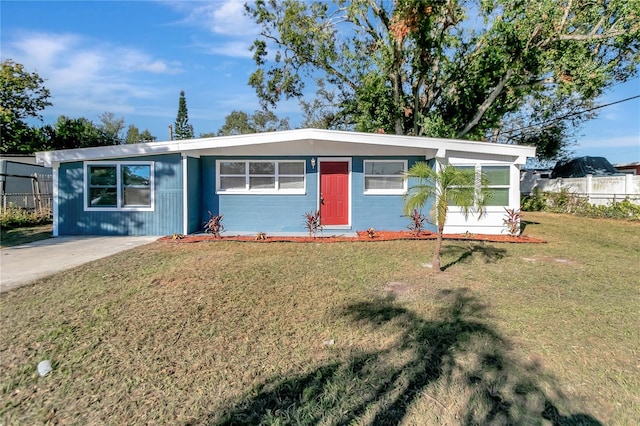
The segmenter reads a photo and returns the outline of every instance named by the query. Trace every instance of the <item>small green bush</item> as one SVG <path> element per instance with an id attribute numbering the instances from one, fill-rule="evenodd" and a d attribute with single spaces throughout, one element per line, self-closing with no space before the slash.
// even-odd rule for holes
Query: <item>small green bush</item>
<path id="1" fill-rule="evenodd" d="M 48 224 L 52 222 L 52 216 L 50 211 L 35 211 L 13 206 L 8 206 L 6 210 L 0 214 L 0 226 L 3 228 L 10 229 L 30 226 L 34 226 Z"/>
<path id="2" fill-rule="evenodd" d="M 547 205 L 546 196 L 544 192 L 539 189 L 541 188 L 535 187 L 532 194 L 523 197 L 521 205 L 521 211 L 544 211 Z"/>
<path id="3" fill-rule="evenodd" d="M 596 205 L 590 204 L 586 198 L 571 193 L 567 190 L 563 189 L 559 192 L 543 192 L 536 187 L 531 195 L 523 197 L 522 202 L 522 211 L 543 211 L 555 213 L 566 213 L 595 218 L 607 218 L 640 221 L 640 205 L 631 203 L 628 199 L 618 202 L 614 202 L 608 205 Z"/>
<path id="4" fill-rule="evenodd" d="M 583 215 L 591 217 L 599 217 L 616 219 L 635 220 L 640 220 L 640 205 L 633 204 L 627 199 L 619 202 L 615 202 L 607 206 L 597 205 L 588 205 L 588 206 L 583 213 Z"/>

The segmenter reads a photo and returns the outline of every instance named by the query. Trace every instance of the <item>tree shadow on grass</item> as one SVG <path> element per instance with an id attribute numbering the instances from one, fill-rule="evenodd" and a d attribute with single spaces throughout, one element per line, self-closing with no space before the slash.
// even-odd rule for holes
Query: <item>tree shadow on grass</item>
<path id="1" fill-rule="evenodd" d="M 470 258 L 475 254 L 479 254 L 485 263 L 493 263 L 503 258 L 506 253 L 506 249 L 499 248 L 481 242 L 467 245 L 444 245 L 441 251 L 442 256 L 451 257 L 455 257 L 455 259 L 442 267 L 443 271 Z"/>
<path id="2" fill-rule="evenodd" d="M 376 425 L 391 425 L 401 423 L 417 403 L 423 404 L 427 412 L 436 411 L 464 425 L 507 424 L 540 424 L 546 419 L 556 426 L 577 425 L 601 425 L 599 421 L 587 414 L 561 415 L 558 407 L 564 408 L 565 402 L 557 389 L 553 389 L 553 398 L 543 391 L 543 373 L 538 365 L 522 365 L 510 357 L 508 344 L 500 335 L 481 320 L 485 308 L 464 290 L 441 291 L 438 296 L 444 305 L 435 319 L 426 320 L 388 298 L 346 306 L 342 314 L 352 319 L 355 326 L 389 330 L 396 339 L 381 350 L 353 353 L 341 360 L 320 366 L 305 374 L 276 379 L 259 385 L 222 412 L 213 413 L 203 422 L 218 425 L 262 424 L 316 424 L 345 425 L 359 422 Z M 439 392 L 445 396 L 430 396 L 430 392 Z"/>

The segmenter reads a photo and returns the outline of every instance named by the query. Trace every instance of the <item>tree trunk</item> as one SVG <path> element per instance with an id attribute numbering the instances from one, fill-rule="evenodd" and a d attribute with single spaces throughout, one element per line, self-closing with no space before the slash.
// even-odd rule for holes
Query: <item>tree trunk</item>
<path id="1" fill-rule="evenodd" d="M 442 244 L 443 236 L 443 232 L 442 228 L 439 227 L 437 235 L 436 243 L 436 247 L 435 248 L 432 262 L 432 266 L 433 270 L 439 273 L 441 272 L 440 259 L 440 253 Z"/>

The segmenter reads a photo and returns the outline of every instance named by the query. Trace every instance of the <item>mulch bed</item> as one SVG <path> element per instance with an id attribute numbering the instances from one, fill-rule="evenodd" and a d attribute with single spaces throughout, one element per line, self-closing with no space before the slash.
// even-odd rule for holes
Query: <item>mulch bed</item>
<path id="1" fill-rule="evenodd" d="M 424 231 L 417 235 L 415 233 L 406 231 L 376 231 L 372 238 L 367 231 L 357 231 L 357 237 L 352 237 L 340 235 L 319 235 L 315 237 L 287 236 L 225 236 L 217 237 L 207 234 L 189 235 L 185 236 L 176 234 L 160 238 L 160 241 L 182 243 L 210 242 L 221 241 L 256 242 L 262 243 L 279 242 L 312 243 L 357 242 L 369 242 L 399 240 L 436 240 L 436 234 L 426 231 Z M 445 234 L 443 239 L 450 240 L 458 240 L 515 243 L 545 243 L 546 241 L 536 238 L 525 236 L 497 235 L 463 234 Z"/>

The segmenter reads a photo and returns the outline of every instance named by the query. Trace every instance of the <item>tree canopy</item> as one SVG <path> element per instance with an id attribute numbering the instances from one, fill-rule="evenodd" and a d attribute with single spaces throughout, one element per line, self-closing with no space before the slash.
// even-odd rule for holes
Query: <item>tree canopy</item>
<path id="1" fill-rule="evenodd" d="M 323 108 L 323 116 L 310 119 L 329 128 L 349 126 L 360 131 L 475 139 L 511 143 L 540 143 L 542 157 L 553 157 L 561 151 L 572 129 L 589 115 L 574 113 L 587 109 L 604 90 L 635 75 L 639 59 L 640 35 L 639 23 L 640 0 L 571 0 L 559 3 L 554 0 L 441 0 L 433 2 L 418 0 L 336 0 L 332 2 L 296 0 L 258 0 L 246 9 L 262 30 L 252 47 L 257 68 L 249 80 L 265 108 L 274 108 L 282 99 L 301 98 L 308 112 L 315 103 Z M 309 102 L 309 93 L 316 88 L 315 100 Z"/>
<path id="2" fill-rule="evenodd" d="M 16 63 L 10 59 L 6 59 L 1 63 L 0 78 L 0 135 L 2 147 L 1 152 L 20 151 L 27 141 L 34 137 L 33 130 L 24 120 L 35 117 L 39 118 L 42 110 L 51 105 L 49 91 L 44 85 L 44 79 L 34 72 L 27 71 L 22 64 Z"/>
<path id="3" fill-rule="evenodd" d="M 217 131 L 217 136 L 222 136 L 244 134 L 259 133 L 290 129 L 288 119 L 279 119 L 272 111 L 256 111 L 252 115 L 242 111 L 235 110 L 225 117 L 225 122 L 221 128 Z"/>
<path id="4" fill-rule="evenodd" d="M 136 125 L 130 124 L 127 130 L 125 139 L 125 143 L 130 144 L 134 143 L 151 142 L 155 141 L 158 139 L 152 135 L 148 129 L 146 129 L 142 132 L 140 132 Z"/>

